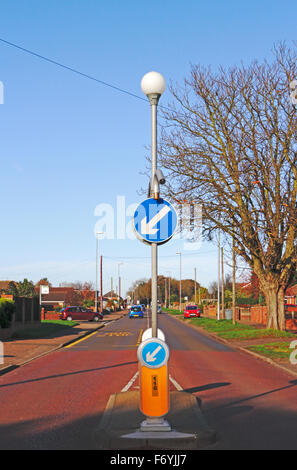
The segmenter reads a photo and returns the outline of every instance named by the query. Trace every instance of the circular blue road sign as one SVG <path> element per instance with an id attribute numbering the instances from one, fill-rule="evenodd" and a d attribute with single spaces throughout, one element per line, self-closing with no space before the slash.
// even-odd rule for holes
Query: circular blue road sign
<path id="1" fill-rule="evenodd" d="M 136 209 L 133 216 L 133 226 L 137 236 L 142 241 L 149 243 L 155 243 L 159 244 L 164 243 L 172 237 L 177 227 L 177 220 L 178 222 L 177 214 L 173 206 L 167 201 L 161 198 L 157 199 L 149 198 L 140 203 Z"/>
<path id="2" fill-rule="evenodd" d="M 139 361 L 144 365 L 150 368 L 159 368 L 163 366 L 168 361 L 169 357 L 169 349 L 167 345 L 164 341 L 157 338 L 151 338 L 141 343 L 139 347 L 137 352 Z"/>

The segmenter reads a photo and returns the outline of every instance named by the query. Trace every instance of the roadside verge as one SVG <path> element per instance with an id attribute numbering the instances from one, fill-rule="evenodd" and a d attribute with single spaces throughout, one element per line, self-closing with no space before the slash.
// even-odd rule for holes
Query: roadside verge
<path id="1" fill-rule="evenodd" d="M 227 339 L 220 336 L 218 332 L 210 331 L 207 330 L 201 326 L 192 323 L 191 320 L 183 320 L 182 315 L 172 314 L 168 313 L 172 318 L 199 331 L 201 333 L 225 344 L 232 348 L 236 349 L 249 354 L 270 364 L 292 374 L 292 375 L 297 376 L 297 365 L 291 364 L 290 361 L 290 343 L 297 339 L 297 335 L 294 333 L 288 333 L 287 335 L 281 336 L 269 336 L 261 338 L 261 330 L 259 329 L 259 335 L 255 335 L 256 337 L 252 339 Z M 269 357 L 264 354 L 260 354 L 257 350 L 268 351 L 278 347 L 288 352 L 283 354 L 283 357 L 279 357 L 275 358 Z M 242 325 L 242 331 L 245 327 L 248 329 L 250 325 Z M 198 323 L 200 319 L 194 319 Z M 226 320 L 220 320 L 220 322 L 226 322 Z M 262 329 L 264 335 L 266 330 Z M 208 319 L 202 316 L 201 319 Z M 252 326 L 250 326 L 250 327 L 252 331 Z"/>

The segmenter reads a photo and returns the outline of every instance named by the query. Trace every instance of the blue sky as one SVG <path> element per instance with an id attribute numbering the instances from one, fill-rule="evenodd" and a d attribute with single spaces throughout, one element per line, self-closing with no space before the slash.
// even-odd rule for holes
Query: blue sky
<path id="1" fill-rule="evenodd" d="M 4 86 L 4 104 L 0 105 L 1 136 L 0 141 L 1 179 L 0 187 L 1 209 L 0 278 L 20 280 L 26 277 L 35 281 L 46 275 L 55 286 L 64 281 L 95 281 L 95 274 L 95 208 L 102 203 L 116 205 L 117 196 L 125 196 L 127 206 L 141 201 L 140 189 L 147 186 L 147 177 L 143 174 L 146 164 L 147 147 L 150 143 L 150 110 L 146 102 L 87 79 L 0 42 L 0 79 Z M 142 97 L 140 82 L 143 75 L 152 69 L 162 73 L 167 82 L 181 82 L 189 73 L 191 64 L 231 65 L 269 58 L 274 43 L 281 40 L 291 41 L 296 36 L 296 3 L 292 1 L 277 2 L 195 1 L 170 1 L 60 0 L 1 0 L 0 37 Z M 104 240 L 99 242 L 99 251 L 104 257 L 104 290 L 109 289 L 111 276 L 117 284 L 118 262 L 122 262 L 121 271 L 124 292 L 136 278 L 150 277 L 150 249 L 137 240 Z M 184 251 L 182 242 L 173 240 L 159 248 L 159 273 L 179 278 L 179 260 L 176 251 L 183 250 L 183 277 L 193 279 L 195 266 L 198 280 L 205 286 L 217 278 L 217 246 L 204 242 L 200 249 L 191 254 Z M 165 105 L 171 98 L 167 88 L 159 103 Z"/>

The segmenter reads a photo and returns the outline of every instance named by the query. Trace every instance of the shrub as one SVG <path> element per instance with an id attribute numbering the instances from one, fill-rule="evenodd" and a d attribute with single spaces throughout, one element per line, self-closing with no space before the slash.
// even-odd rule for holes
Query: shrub
<path id="1" fill-rule="evenodd" d="M 10 324 L 11 324 L 12 316 L 15 310 L 15 305 L 13 301 L 12 300 L 4 299 L 0 298 L 0 327 L 3 328 L 9 328 Z"/>

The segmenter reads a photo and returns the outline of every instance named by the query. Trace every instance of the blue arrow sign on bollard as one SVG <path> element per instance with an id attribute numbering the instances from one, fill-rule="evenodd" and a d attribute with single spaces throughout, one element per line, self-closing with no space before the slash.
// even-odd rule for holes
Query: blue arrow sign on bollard
<path id="1" fill-rule="evenodd" d="M 138 351 L 138 358 L 142 364 L 150 368 L 159 368 L 163 366 L 168 361 L 169 357 L 169 350 L 167 344 L 163 341 L 157 338 L 151 338 L 147 340 L 140 344 Z"/>
<path id="2" fill-rule="evenodd" d="M 136 209 L 133 218 L 133 226 L 137 236 L 143 241 L 147 243 L 153 243 L 162 244 L 169 240 L 173 235 L 177 227 L 177 214 L 173 206 L 166 200 L 159 198 L 160 199 L 149 198 L 140 203 Z"/>

